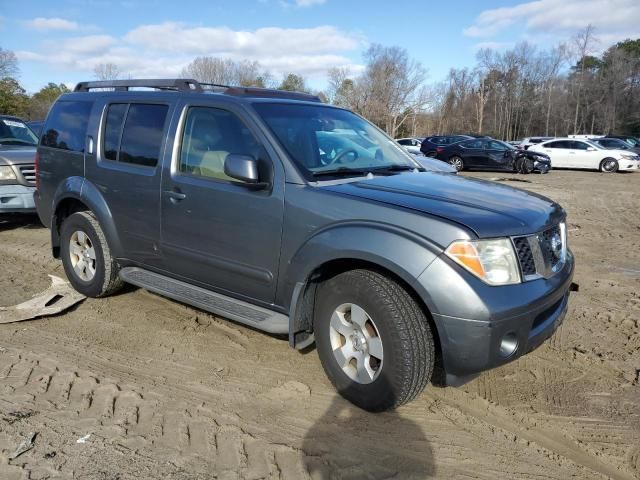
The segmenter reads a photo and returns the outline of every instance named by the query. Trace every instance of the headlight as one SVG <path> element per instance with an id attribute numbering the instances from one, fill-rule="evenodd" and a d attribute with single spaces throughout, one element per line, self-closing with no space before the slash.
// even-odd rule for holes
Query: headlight
<path id="1" fill-rule="evenodd" d="M 0 166 L 0 181 L 15 180 L 16 180 L 16 176 L 13 170 L 10 166 Z"/>
<path id="2" fill-rule="evenodd" d="M 521 283 L 518 261 L 511 242 L 508 238 L 503 239 L 481 240 L 462 240 L 453 242 L 445 252 L 450 258 L 479 278 L 490 285 L 505 285 Z"/>
<path id="3" fill-rule="evenodd" d="M 638 157 L 635 155 L 625 154 L 621 154 L 621 156 L 623 159 L 632 160 L 637 160 Z"/>

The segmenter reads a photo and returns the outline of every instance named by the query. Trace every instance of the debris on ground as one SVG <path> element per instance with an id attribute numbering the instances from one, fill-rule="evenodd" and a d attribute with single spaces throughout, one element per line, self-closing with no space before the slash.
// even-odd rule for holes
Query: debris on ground
<path id="1" fill-rule="evenodd" d="M 509 182 L 509 181 L 513 182 L 517 182 L 532 183 L 530 182 L 532 181 L 519 178 L 505 177 L 493 177 L 488 179 L 488 180 L 496 182 Z"/>
<path id="2" fill-rule="evenodd" d="M 88 434 L 76 440 L 76 443 L 79 444 L 83 444 L 87 443 L 87 442 L 91 436 L 91 434 Z"/>
<path id="3" fill-rule="evenodd" d="M 34 319 L 40 317 L 54 315 L 62 312 L 70 308 L 86 298 L 86 297 L 78 292 L 66 281 L 53 275 L 48 275 L 51 279 L 51 286 L 46 290 L 32 299 L 11 307 L 0 307 L 0 324 L 4 324 Z"/>
<path id="4" fill-rule="evenodd" d="M 18 446 L 13 454 L 9 458 L 9 460 L 13 460 L 33 448 L 36 436 L 37 436 L 37 432 L 32 432 L 28 434 Z"/>

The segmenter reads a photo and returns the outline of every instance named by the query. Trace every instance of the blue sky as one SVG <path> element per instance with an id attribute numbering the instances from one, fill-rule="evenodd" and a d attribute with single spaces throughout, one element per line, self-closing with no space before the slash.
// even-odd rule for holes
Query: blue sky
<path id="1" fill-rule="evenodd" d="M 357 0 L 208 0 L 173 2 L 86 0 L 28 1 L 0 0 L 0 47 L 12 50 L 19 56 L 22 85 L 31 92 L 50 82 L 74 84 L 78 81 L 92 78 L 95 63 L 115 62 L 125 74 L 137 77 L 176 76 L 188 62 L 200 54 L 258 61 L 278 78 L 288 71 L 303 74 L 314 88 L 324 87 L 327 69 L 334 66 L 347 67 L 356 72 L 362 68 L 362 53 L 370 43 L 402 46 L 428 69 L 431 81 L 443 80 L 450 68 L 473 65 L 477 49 L 486 46 L 503 49 L 525 39 L 543 48 L 566 39 L 589 23 L 595 25 L 601 48 L 628 37 L 640 38 L 640 0 L 545 0 L 527 1 L 509 0 L 491 1 L 451 0 L 447 2 Z"/>

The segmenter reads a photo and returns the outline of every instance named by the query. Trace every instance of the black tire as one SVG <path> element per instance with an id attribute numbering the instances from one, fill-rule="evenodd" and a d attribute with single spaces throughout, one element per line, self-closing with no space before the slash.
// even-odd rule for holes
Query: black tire
<path id="1" fill-rule="evenodd" d="M 517 158 L 515 164 L 515 168 L 518 173 L 525 174 L 529 174 L 533 172 L 534 168 L 534 163 L 531 159 L 524 156 L 520 156 L 522 157 Z"/>
<path id="2" fill-rule="evenodd" d="M 619 166 L 618 162 L 616 159 L 612 158 L 606 158 L 601 161 L 600 166 L 599 168 L 600 172 L 607 173 L 614 173 L 618 170 Z"/>
<path id="3" fill-rule="evenodd" d="M 98 221 L 92 212 L 87 211 L 75 212 L 65 219 L 62 225 L 60 236 L 60 252 L 65 272 L 72 286 L 79 292 L 89 297 L 103 297 L 113 294 L 123 286 L 123 281 L 118 277 L 119 268 L 112 255 L 104 233 Z M 94 263 L 95 273 L 90 280 L 83 280 L 74 269 L 72 262 L 70 250 L 70 241 L 75 232 L 82 232 L 86 234 L 95 252 L 95 258 Z"/>
<path id="4" fill-rule="evenodd" d="M 338 392 L 345 398 L 364 410 L 376 412 L 392 409 L 410 401 L 422 392 L 432 375 L 435 361 L 435 350 L 432 332 L 424 313 L 414 299 L 398 283 L 379 273 L 367 270 L 353 270 L 338 275 L 324 282 L 319 286 L 314 318 L 314 332 L 319 356 L 326 374 Z M 338 307 L 347 303 L 353 303 L 365 310 L 375 324 L 384 353 L 384 358 L 379 367 L 380 371 L 371 383 L 361 383 L 350 378 L 337 361 L 332 347 L 330 330 L 331 318 Z"/>
<path id="5" fill-rule="evenodd" d="M 450 157 L 448 161 L 448 163 L 452 166 L 459 172 L 463 170 L 464 168 L 464 163 L 463 159 L 459 156 L 457 155 L 453 155 L 455 156 Z"/>

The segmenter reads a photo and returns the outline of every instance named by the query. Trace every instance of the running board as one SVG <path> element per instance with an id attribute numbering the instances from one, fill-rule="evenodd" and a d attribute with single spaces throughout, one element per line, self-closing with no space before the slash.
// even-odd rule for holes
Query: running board
<path id="1" fill-rule="evenodd" d="M 161 295 L 252 327 L 273 334 L 289 334 L 289 317 L 285 315 L 239 300 L 159 274 L 137 267 L 126 267 L 120 271 L 119 276 L 124 281 Z"/>

